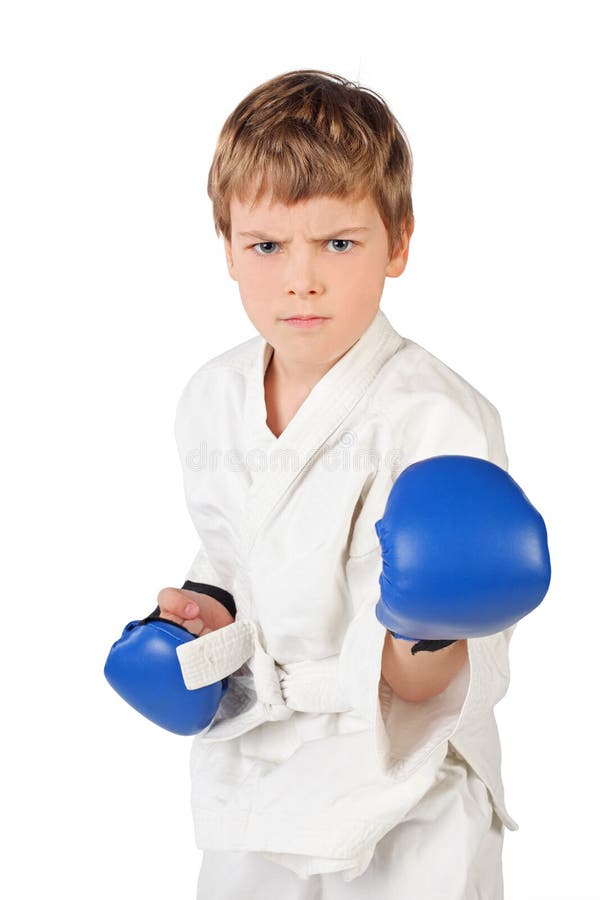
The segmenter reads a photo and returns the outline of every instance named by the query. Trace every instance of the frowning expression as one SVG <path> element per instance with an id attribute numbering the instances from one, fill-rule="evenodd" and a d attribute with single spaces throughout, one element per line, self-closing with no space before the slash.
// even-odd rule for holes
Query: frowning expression
<path id="1" fill-rule="evenodd" d="M 356 200 L 319 196 L 291 205 L 272 203 L 267 196 L 253 206 L 234 197 L 231 203 L 231 241 L 224 240 L 229 275 L 237 281 L 244 309 L 256 329 L 274 347 L 276 352 L 294 362 L 315 365 L 333 364 L 360 338 L 377 313 L 386 277 L 399 277 L 406 265 L 410 235 L 406 231 L 393 257 L 389 256 L 388 233 L 371 196 Z M 314 323 L 294 324 L 290 319 L 298 317 L 318 317 Z"/>

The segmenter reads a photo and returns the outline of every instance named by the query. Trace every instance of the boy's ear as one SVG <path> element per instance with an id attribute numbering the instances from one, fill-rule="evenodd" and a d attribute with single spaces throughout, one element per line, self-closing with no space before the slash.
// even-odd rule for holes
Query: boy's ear
<path id="1" fill-rule="evenodd" d="M 407 264 L 410 240 L 412 236 L 414 226 L 411 222 L 411 225 L 403 228 L 399 240 L 393 253 L 388 262 L 386 269 L 386 276 L 391 277 L 397 277 L 402 274 Z"/>
<path id="2" fill-rule="evenodd" d="M 234 264 L 231 247 L 231 242 L 224 237 L 224 244 L 227 266 L 231 278 L 237 281 L 237 277 Z"/>

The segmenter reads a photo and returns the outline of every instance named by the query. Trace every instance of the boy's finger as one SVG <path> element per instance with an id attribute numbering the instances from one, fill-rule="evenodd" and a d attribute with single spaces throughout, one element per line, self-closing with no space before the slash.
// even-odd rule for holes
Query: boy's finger
<path id="1" fill-rule="evenodd" d="M 193 619 L 191 620 L 187 620 L 182 624 L 185 628 L 197 637 L 205 636 L 213 630 L 207 627 L 203 621 L 199 619 Z"/>
<path id="2" fill-rule="evenodd" d="M 160 617 L 169 621 L 171 621 L 179 625 L 182 625 L 184 621 L 182 617 L 173 614 L 165 610 L 161 609 L 160 612 Z"/>
<path id="3" fill-rule="evenodd" d="M 179 589 L 170 587 L 161 589 L 158 595 L 157 601 L 161 611 L 169 613 L 184 618 L 184 610 L 190 601 Z"/>
<path id="4" fill-rule="evenodd" d="M 183 619 L 185 618 L 161 610 L 161 618 L 165 619 L 183 627 L 196 636 L 202 636 L 207 633 L 214 629 L 212 629 L 206 626 L 205 622 L 201 619 L 197 618 Z"/>

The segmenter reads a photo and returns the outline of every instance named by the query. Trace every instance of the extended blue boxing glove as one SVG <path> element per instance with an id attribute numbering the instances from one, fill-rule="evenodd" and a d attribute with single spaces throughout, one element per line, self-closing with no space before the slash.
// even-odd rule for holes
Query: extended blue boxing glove
<path id="1" fill-rule="evenodd" d="M 185 686 L 176 649 L 182 643 L 199 639 L 183 627 L 169 620 L 151 615 L 145 619 L 133 621 L 126 625 L 121 637 L 113 644 L 105 664 L 104 673 L 109 683 L 121 697 L 135 709 L 156 724 L 176 734 L 189 735 L 198 733 L 209 725 L 228 686 L 228 677 L 213 684 L 192 690 Z"/>
<path id="2" fill-rule="evenodd" d="M 516 482 L 502 468 L 486 460 L 468 456 L 446 455 L 426 459 L 408 466 L 394 482 L 382 517 L 375 525 L 382 552 L 382 570 L 379 581 L 380 595 L 375 611 L 378 621 L 398 638 L 418 642 L 410 651 L 435 650 L 464 638 L 479 637 L 502 631 L 535 609 L 543 599 L 549 587 L 551 570 L 545 523 Z"/>

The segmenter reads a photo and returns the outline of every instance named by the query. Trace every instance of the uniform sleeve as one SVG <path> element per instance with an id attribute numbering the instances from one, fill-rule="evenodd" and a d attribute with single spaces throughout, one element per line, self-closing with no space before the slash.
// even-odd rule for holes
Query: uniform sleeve
<path id="1" fill-rule="evenodd" d="M 414 416 L 403 424 L 401 453 L 395 456 L 396 466 L 393 471 L 380 472 L 356 523 L 363 533 L 355 536 L 346 568 L 347 585 L 355 613 L 346 633 L 340 656 L 340 674 L 344 691 L 355 707 L 372 724 L 377 755 L 383 771 L 391 777 L 402 779 L 409 777 L 443 742 L 460 732 L 475 732 L 507 690 L 509 680 L 508 645 L 515 626 L 503 632 L 482 638 L 468 638 L 468 661 L 444 692 L 425 701 L 414 703 L 400 699 L 381 677 L 381 661 L 386 630 L 376 619 L 375 606 L 379 598 L 378 580 L 381 570 L 381 553 L 373 525 L 383 513 L 389 491 L 400 471 L 414 462 L 437 455 L 458 454 L 487 459 L 506 469 L 507 463 L 500 419 L 495 408 L 475 392 L 460 403 L 444 394 L 425 397 L 413 407 Z M 364 552 L 370 530 L 374 537 L 370 549 Z M 364 551 L 353 555 L 352 547 Z"/>
<path id="2" fill-rule="evenodd" d="M 231 516 L 224 499 L 232 493 L 217 480 L 226 477 L 224 472 L 210 473 L 206 460 L 208 433 L 210 429 L 208 397 L 214 392 L 215 372 L 210 379 L 203 369 L 199 369 L 186 384 L 178 401 L 173 424 L 173 433 L 180 462 L 185 503 L 197 534 L 197 552 L 185 576 L 187 582 L 216 586 L 231 596 L 233 592 L 233 583 L 231 567 L 227 565 L 229 542 L 227 535 L 232 526 L 228 520 Z"/>
<path id="3" fill-rule="evenodd" d="M 218 584 L 220 579 L 208 556 L 207 552 L 200 538 L 200 544 L 191 565 L 186 574 L 186 581 L 210 584 Z"/>

